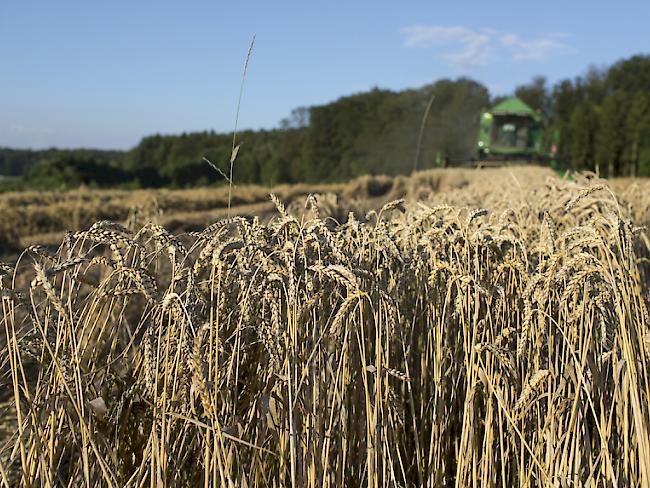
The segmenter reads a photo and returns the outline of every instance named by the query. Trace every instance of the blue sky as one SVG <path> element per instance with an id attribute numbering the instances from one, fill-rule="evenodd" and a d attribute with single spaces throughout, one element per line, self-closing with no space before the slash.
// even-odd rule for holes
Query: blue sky
<path id="1" fill-rule="evenodd" d="M 109 2 L 0 0 L 0 146 L 41 148 L 51 146 L 63 147 L 132 148 L 145 135 L 210 129 L 227 132 L 233 129 L 243 64 L 252 34 L 257 35 L 244 90 L 239 123 L 240 128 L 272 128 L 295 107 L 319 104 L 376 86 L 396 90 L 418 86 L 446 77 L 469 76 L 485 84 L 493 94 L 505 94 L 541 73 L 551 82 L 583 74 L 590 65 L 606 66 L 621 58 L 650 51 L 649 0 L 516 2 L 512 1 L 335 1 L 321 2 L 113 1 Z"/>

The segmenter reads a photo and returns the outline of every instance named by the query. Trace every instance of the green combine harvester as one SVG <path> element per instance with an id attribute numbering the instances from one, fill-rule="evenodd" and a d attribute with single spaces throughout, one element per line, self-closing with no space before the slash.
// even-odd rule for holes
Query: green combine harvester
<path id="1" fill-rule="evenodd" d="M 554 156 L 543 152 L 541 147 L 542 131 L 542 117 L 519 98 L 513 97 L 505 100 L 481 114 L 478 139 L 476 148 L 478 160 L 489 163 L 524 161 L 544 161 Z"/>

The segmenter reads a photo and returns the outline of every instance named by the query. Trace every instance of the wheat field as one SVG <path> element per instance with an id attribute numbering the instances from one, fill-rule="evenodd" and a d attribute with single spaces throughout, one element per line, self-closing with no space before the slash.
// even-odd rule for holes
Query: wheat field
<path id="1" fill-rule="evenodd" d="M 281 194 L 272 197 L 273 216 L 265 219 L 237 216 L 220 219 L 198 231 L 173 233 L 155 221 L 100 221 L 66 234 L 58 247 L 29 246 L 15 261 L 0 266 L 3 344 L 0 359 L 0 479 L 4 486 L 111 486 L 481 487 L 542 486 L 573 487 L 650 487 L 650 335 L 648 311 L 650 249 L 645 226 L 650 220 L 650 183 L 639 180 L 604 181 L 591 174 L 561 178 L 542 168 L 508 168 L 465 173 L 458 184 L 439 187 L 440 173 L 423 172 L 401 182 L 401 197 L 373 209 L 359 201 L 337 209 L 325 195 L 311 195 L 292 205 Z"/>

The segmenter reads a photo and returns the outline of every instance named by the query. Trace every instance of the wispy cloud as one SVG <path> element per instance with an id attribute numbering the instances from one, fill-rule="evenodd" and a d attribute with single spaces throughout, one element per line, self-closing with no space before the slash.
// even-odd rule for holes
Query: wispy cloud
<path id="1" fill-rule="evenodd" d="M 569 35 L 561 33 L 550 33 L 540 37 L 529 39 L 522 38 L 516 34 L 502 32 L 487 28 L 478 30 L 463 26 L 416 25 L 401 29 L 404 36 L 404 45 L 409 48 L 423 48 L 435 50 L 444 59 L 454 66 L 465 68 L 472 68 L 486 65 L 499 58 L 517 61 L 542 61 L 555 54 L 569 51 L 571 49 L 564 41 Z"/>
<path id="2" fill-rule="evenodd" d="M 506 34 L 501 37 L 500 41 L 503 46 L 511 51 L 514 60 L 519 61 L 531 60 L 532 61 L 538 61 L 546 59 L 551 54 L 564 51 L 567 47 L 566 45 L 555 38 L 551 36 L 533 40 L 522 40 L 519 36 L 512 34 Z"/>
<path id="3" fill-rule="evenodd" d="M 405 46 L 413 48 L 435 48 L 444 50 L 443 57 L 453 64 L 460 66 L 481 66 L 489 63 L 492 55 L 491 36 L 489 32 L 479 32 L 463 26 L 427 26 L 420 25 L 407 27 L 402 30 L 405 35 Z"/>

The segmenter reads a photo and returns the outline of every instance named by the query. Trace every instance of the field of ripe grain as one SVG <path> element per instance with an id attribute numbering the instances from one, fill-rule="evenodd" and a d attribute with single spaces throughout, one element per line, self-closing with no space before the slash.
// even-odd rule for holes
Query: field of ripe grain
<path id="1" fill-rule="evenodd" d="M 0 257 L 33 245 L 59 246 L 66 232 L 86 229 L 99 219 L 121 222 L 135 228 L 149 221 L 155 222 L 176 233 L 200 230 L 219 219 L 229 216 L 259 217 L 266 221 L 275 214 L 275 207 L 268 196 L 272 191 L 295 213 L 301 213 L 308 194 L 320 195 L 322 212 L 343 221 L 350 210 L 365 214 L 368 210 L 379 207 L 388 201 L 423 191 L 444 191 L 465 186 L 471 181 L 480 177 L 479 173 L 468 170 L 459 169 L 451 171 L 435 171 L 421 172 L 415 178 L 376 176 L 360 177 L 346 184 L 298 185 L 283 185 L 272 189 L 252 185 L 235 187 L 230 210 L 228 206 L 228 187 L 168 190 L 99 190 L 83 189 L 61 192 L 14 192 L 0 193 Z M 536 168 L 541 176 L 551 172 Z"/>
<path id="2" fill-rule="evenodd" d="M 492 170 L 456 170 L 425 172 L 376 185 L 370 177 L 308 197 L 303 190 L 273 196 L 274 211 L 258 219 L 232 208 L 234 217 L 217 220 L 199 230 L 183 228 L 172 233 L 158 210 L 130 219 L 128 211 L 108 222 L 106 214 L 63 225 L 49 232 L 70 230 L 55 247 L 31 247 L 16 261 L 0 265 L 4 346 L 0 354 L 0 480 L 8 486 L 367 486 L 371 487 L 650 486 L 650 335 L 648 311 L 650 249 L 645 226 L 650 220 L 650 183 L 639 180 L 603 181 L 591 174 L 562 179 L 543 168 L 504 168 Z M 24 207 L 4 201 L 5 209 L 28 212 Z"/>

